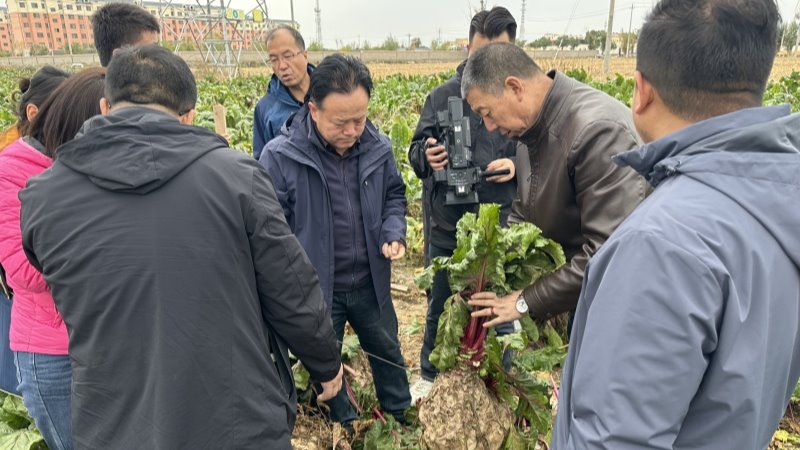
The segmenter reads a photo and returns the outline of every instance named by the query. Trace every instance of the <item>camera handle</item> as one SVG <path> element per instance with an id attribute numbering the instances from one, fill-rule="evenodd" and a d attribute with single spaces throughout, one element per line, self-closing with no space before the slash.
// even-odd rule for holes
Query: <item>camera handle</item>
<path id="1" fill-rule="evenodd" d="M 504 170 L 485 171 L 481 172 L 481 177 L 485 178 L 502 175 L 506 175 L 510 174 L 510 170 L 508 169 L 502 169 Z"/>

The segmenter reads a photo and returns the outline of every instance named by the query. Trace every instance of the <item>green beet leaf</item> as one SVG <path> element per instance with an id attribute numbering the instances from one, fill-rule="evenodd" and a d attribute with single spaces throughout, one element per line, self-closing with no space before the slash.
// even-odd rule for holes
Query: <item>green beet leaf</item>
<path id="1" fill-rule="evenodd" d="M 528 342 L 533 343 L 537 342 L 539 339 L 539 333 L 537 325 L 529 315 L 524 315 L 519 321 L 523 330 L 527 336 Z"/>
<path id="2" fill-rule="evenodd" d="M 297 361 L 292 367 L 292 372 L 294 380 L 295 388 L 299 391 L 303 391 L 309 388 L 310 378 L 310 374 L 300 361 Z"/>
<path id="3" fill-rule="evenodd" d="M 547 341 L 549 346 L 558 347 L 562 347 L 564 346 L 562 338 L 549 322 L 544 328 L 543 333 Z"/>
<path id="4" fill-rule="evenodd" d="M 436 273 L 441 270 L 445 270 L 450 264 L 450 257 L 437 257 L 432 259 L 431 264 L 420 272 L 419 274 L 415 276 L 414 282 L 419 288 L 425 290 L 430 289 L 433 283 L 433 279 Z"/>
<path id="5" fill-rule="evenodd" d="M 348 334 L 343 337 L 342 346 L 342 358 L 343 362 L 347 362 L 355 360 L 358 357 L 360 349 L 360 342 L 358 336 L 354 334 Z"/>
<path id="6" fill-rule="evenodd" d="M 34 429 L 20 429 L 7 434 L 0 435 L 0 450 L 45 450 L 48 448 L 39 432 Z"/>
<path id="7" fill-rule="evenodd" d="M 459 221 L 457 225 L 457 246 L 447 268 L 450 286 L 454 293 L 463 291 L 476 292 L 483 290 L 498 282 L 502 283 L 505 277 L 504 262 L 505 248 L 498 244 L 503 233 L 499 225 L 500 210 L 498 204 L 481 204 L 478 217 L 471 213 L 465 214 Z"/>
<path id="8" fill-rule="evenodd" d="M 444 310 L 439 319 L 435 346 L 429 357 L 430 362 L 441 371 L 447 370 L 455 366 L 460 347 L 460 341 L 464 334 L 464 329 L 469 319 L 469 307 L 464 300 L 459 294 L 455 294 L 446 300 Z"/>
<path id="9" fill-rule="evenodd" d="M 29 416 L 21 398 L 13 395 L 2 393 L 2 404 L 0 407 L 0 420 L 14 430 L 25 429 L 33 422 L 30 416 Z"/>

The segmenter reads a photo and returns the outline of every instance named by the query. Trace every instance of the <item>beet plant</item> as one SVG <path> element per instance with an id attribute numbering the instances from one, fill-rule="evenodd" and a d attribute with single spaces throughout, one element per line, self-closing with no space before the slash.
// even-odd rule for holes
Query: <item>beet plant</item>
<path id="1" fill-rule="evenodd" d="M 483 325 L 488 319 L 471 317 L 472 308 L 466 302 L 476 292 L 491 291 L 501 296 L 523 289 L 561 267 L 566 261 L 560 245 L 542 235 L 540 229 L 529 223 L 512 224 L 507 229 L 499 226 L 499 206 L 483 204 L 477 216 L 468 212 L 457 224 L 457 247 L 452 257 L 437 257 L 415 280 L 420 288 L 429 289 L 436 271 L 446 270 L 452 294 L 447 300 L 439 322 L 435 347 L 429 359 L 440 371 L 430 395 L 419 405 L 419 420 L 423 429 L 422 444 L 429 449 L 449 448 L 516 449 L 533 448 L 539 436 L 549 433 L 551 418 L 550 393 L 554 386 L 549 371 L 563 360 L 565 350 L 556 333 L 548 326 L 543 330 L 544 342 L 540 342 L 539 329 L 530 317 L 520 319 L 521 330 L 501 337 Z M 513 351 L 513 357 L 504 365 L 503 354 Z"/>

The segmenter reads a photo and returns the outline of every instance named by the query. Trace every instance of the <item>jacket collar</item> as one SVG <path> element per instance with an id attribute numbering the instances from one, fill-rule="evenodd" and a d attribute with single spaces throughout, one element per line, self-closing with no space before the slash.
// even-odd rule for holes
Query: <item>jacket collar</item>
<path id="1" fill-rule="evenodd" d="M 303 164 L 312 166 L 321 171 L 320 151 L 327 151 L 323 143 L 316 133 L 307 103 L 292 116 L 284 125 L 282 132 L 287 138 L 283 143 L 287 144 L 278 146 L 275 151 Z M 359 148 L 361 173 L 365 173 L 391 156 L 391 145 L 387 142 L 383 145 L 383 138 L 371 122 L 367 119 L 367 124 L 357 144 Z"/>
<path id="2" fill-rule="evenodd" d="M 282 103 L 293 106 L 304 103 L 296 100 L 292 95 L 287 86 L 285 86 L 275 74 L 273 74 L 268 85 L 268 94 L 272 94 Z M 307 67 L 307 73 L 311 75 L 316 66 L 308 62 Z"/>
<path id="3" fill-rule="evenodd" d="M 456 73 L 453 78 L 457 80 L 459 84 L 460 84 L 463 74 L 463 72 L 467 63 L 467 62 L 466 58 L 465 60 L 461 62 L 458 66 L 456 70 Z"/>
<path id="4" fill-rule="evenodd" d="M 666 178 L 674 174 L 681 162 L 679 157 L 715 151 L 752 151 L 760 149 L 746 148 L 725 148 L 724 141 L 733 141 L 741 130 L 754 127 L 759 128 L 763 125 L 789 115 L 791 110 L 787 104 L 779 106 L 749 108 L 701 121 L 633 150 L 616 155 L 613 159 L 618 165 L 631 167 L 643 176 L 651 185 L 656 186 Z M 709 140 L 719 141 L 706 146 Z M 729 138 L 721 136 L 729 134 Z"/>
<path id="5" fill-rule="evenodd" d="M 553 70 L 547 74 L 553 81 L 543 102 L 539 113 L 533 125 L 519 137 L 519 141 L 534 149 L 539 140 L 550 131 L 551 126 L 557 122 L 568 97 L 574 87 L 574 80 L 559 72 Z"/>

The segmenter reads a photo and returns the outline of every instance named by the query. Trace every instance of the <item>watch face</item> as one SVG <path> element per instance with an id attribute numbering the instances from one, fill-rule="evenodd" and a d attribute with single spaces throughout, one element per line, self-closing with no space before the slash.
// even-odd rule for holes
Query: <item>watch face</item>
<path id="1" fill-rule="evenodd" d="M 519 313 L 522 314 L 526 313 L 528 310 L 528 306 L 524 298 L 519 298 L 516 303 L 516 308 Z"/>

